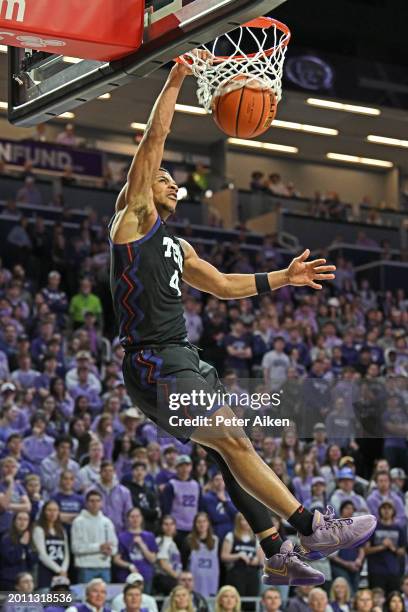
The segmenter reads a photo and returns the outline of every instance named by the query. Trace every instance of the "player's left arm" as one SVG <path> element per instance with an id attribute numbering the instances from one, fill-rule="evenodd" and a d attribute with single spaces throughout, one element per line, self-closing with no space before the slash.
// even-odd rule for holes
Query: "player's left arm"
<path id="1" fill-rule="evenodd" d="M 216 269 L 213 265 L 199 257 L 193 247 L 183 239 L 180 239 L 185 257 L 184 263 L 183 280 L 188 284 L 197 289 L 211 294 L 220 299 L 237 299 L 258 295 L 255 274 L 225 274 Z M 268 273 L 267 278 L 270 290 L 275 290 L 287 285 L 300 286 L 308 286 L 314 289 L 322 289 L 320 282 L 334 279 L 335 266 L 326 264 L 326 259 L 318 259 L 310 262 L 306 261 L 310 254 L 309 248 L 299 256 L 293 259 L 290 265 L 285 269 Z"/>

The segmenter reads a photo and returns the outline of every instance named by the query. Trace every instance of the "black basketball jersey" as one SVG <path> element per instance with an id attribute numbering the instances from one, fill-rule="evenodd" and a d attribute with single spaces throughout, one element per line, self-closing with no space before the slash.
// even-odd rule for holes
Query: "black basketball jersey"
<path id="1" fill-rule="evenodd" d="M 167 227 L 158 216 L 153 228 L 142 239 L 124 244 L 114 244 L 110 241 L 111 264 L 110 273 L 111 290 L 115 311 L 118 319 L 120 343 L 126 348 L 147 347 L 153 345 L 163 345 L 186 341 L 187 335 L 180 290 L 184 259 L 182 247 L 177 238 L 170 233 Z"/>

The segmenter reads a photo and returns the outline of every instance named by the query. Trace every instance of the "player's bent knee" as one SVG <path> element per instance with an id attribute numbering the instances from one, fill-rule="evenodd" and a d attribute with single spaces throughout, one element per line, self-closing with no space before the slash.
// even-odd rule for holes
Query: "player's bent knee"
<path id="1" fill-rule="evenodd" d="M 233 432 L 225 432 L 225 435 L 215 438 L 212 442 L 214 446 L 213 447 L 226 459 L 233 457 L 237 457 L 240 455 L 246 455 L 252 447 L 250 440 L 246 436 L 244 431 L 240 432 L 236 430 Z"/>
<path id="2" fill-rule="evenodd" d="M 252 446 L 250 441 L 246 435 L 243 429 L 235 427 L 225 427 L 219 427 L 215 430 L 210 428 L 201 428 L 195 431 L 192 436 L 192 440 L 199 443 L 202 443 L 219 452 L 224 456 L 229 456 L 241 453 L 247 453 Z"/>

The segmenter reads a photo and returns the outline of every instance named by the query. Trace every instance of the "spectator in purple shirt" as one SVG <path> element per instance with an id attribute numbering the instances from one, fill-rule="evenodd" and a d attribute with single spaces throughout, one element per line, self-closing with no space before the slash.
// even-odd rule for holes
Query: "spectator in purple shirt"
<path id="1" fill-rule="evenodd" d="M 301 462 L 299 473 L 299 475 L 293 478 L 292 483 L 294 494 L 301 504 L 307 507 L 310 505 L 312 497 L 312 492 L 311 487 L 313 478 L 319 475 L 319 471 L 317 461 L 310 455 L 306 455 Z"/>
<path id="2" fill-rule="evenodd" d="M 72 522 L 84 507 L 84 497 L 74 491 L 75 479 L 74 473 L 69 470 L 61 472 L 59 490 L 50 498 L 56 501 L 60 508 L 60 519 L 68 534 L 69 534 Z"/>
<path id="3" fill-rule="evenodd" d="M 370 588 L 381 587 L 387 593 L 399 589 L 401 577 L 401 566 L 406 553 L 406 531 L 397 520 L 395 506 L 391 500 L 384 499 L 379 505 L 377 511 L 379 520 L 375 530 L 369 541 L 365 546 L 365 552 L 367 556 L 369 584 Z"/>
<path id="4" fill-rule="evenodd" d="M 41 292 L 51 311 L 56 314 L 60 325 L 64 322 L 64 315 L 66 314 L 68 307 L 68 301 L 66 293 L 60 289 L 61 276 L 59 272 L 54 270 L 48 274 L 48 282 L 47 286 L 43 288 Z"/>
<path id="5" fill-rule="evenodd" d="M 40 374 L 38 371 L 32 368 L 32 364 L 31 357 L 27 355 L 23 355 L 18 359 L 19 367 L 18 369 L 13 371 L 11 375 L 11 379 L 18 387 L 23 388 L 27 388 L 35 386 L 36 381 Z"/>
<path id="6" fill-rule="evenodd" d="M 176 522 L 177 528 L 177 534 L 176 543 L 181 547 L 182 543 L 193 527 L 194 518 L 201 507 L 201 491 L 199 483 L 191 477 L 192 467 L 192 463 L 191 458 L 187 455 L 181 455 L 177 458 L 176 465 L 176 477 L 172 478 L 165 486 L 161 495 L 161 506 L 163 514 L 168 514 L 172 515 Z"/>
<path id="7" fill-rule="evenodd" d="M 6 457 L 0 461 L 0 469 L 1 473 L 0 486 L 0 535 L 9 529 L 12 521 L 13 514 L 20 511 L 31 512 L 31 504 L 25 491 L 22 485 L 15 480 L 18 469 L 18 465 L 14 458 L 10 457 Z"/>
<path id="8" fill-rule="evenodd" d="M 71 458 L 71 453 L 73 445 L 72 438 L 66 435 L 63 435 L 56 439 L 54 446 L 55 452 L 41 462 L 40 470 L 42 483 L 46 491 L 51 495 L 57 491 L 62 471 L 70 470 L 74 473 L 76 480 L 75 489 L 78 490 L 80 486 L 78 477 L 79 467 L 78 463 Z"/>
<path id="9" fill-rule="evenodd" d="M 156 484 L 159 490 L 159 491 L 163 489 L 167 482 L 172 478 L 176 476 L 176 467 L 175 467 L 178 454 L 176 449 L 174 445 L 169 445 L 164 449 L 163 454 L 163 466 L 158 473 L 156 477 Z"/>
<path id="10" fill-rule="evenodd" d="M 227 533 L 233 530 L 234 520 L 237 513 L 237 509 L 232 502 L 225 488 L 225 483 L 221 473 L 215 472 L 211 480 L 211 488 L 208 492 L 203 494 L 202 499 L 202 509 L 209 515 L 215 533 L 219 538 L 221 542 Z"/>
<path id="11" fill-rule="evenodd" d="M 30 425 L 31 435 L 23 439 L 22 452 L 26 458 L 30 458 L 30 462 L 34 465 L 34 471 L 39 473 L 41 462 L 53 452 L 55 440 L 50 436 L 46 434 L 46 429 L 48 421 L 44 413 L 42 412 L 37 412 L 31 419 Z"/>
<path id="12" fill-rule="evenodd" d="M 46 354 L 44 358 L 43 365 L 43 370 L 41 374 L 36 378 L 34 382 L 34 386 L 41 397 L 46 397 L 49 393 L 51 381 L 57 377 L 58 362 L 55 356 Z"/>
<path id="13" fill-rule="evenodd" d="M 93 384 L 89 376 L 95 377 L 89 370 L 89 365 L 85 364 L 78 365 L 77 372 L 78 378 L 77 383 L 72 384 L 69 388 L 70 393 L 73 399 L 75 399 L 79 396 L 84 396 L 88 399 L 91 410 L 96 414 L 102 406 L 102 401 L 100 397 L 100 391 Z"/>
<path id="14" fill-rule="evenodd" d="M 102 508 L 104 515 L 111 519 L 118 534 L 125 529 L 127 513 L 133 508 L 132 504 L 131 495 L 128 489 L 124 486 L 118 483 L 113 463 L 109 461 L 104 461 L 101 465 L 101 469 L 100 482 L 91 487 L 102 495 L 103 504 Z"/>
<path id="15" fill-rule="evenodd" d="M 386 409 L 382 416 L 382 422 L 385 434 L 384 447 L 384 456 L 388 461 L 391 468 L 396 467 L 400 467 L 405 470 L 408 470 L 408 444 L 407 440 L 408 430 L 408 415 L 400 398 L 396 394 L 387 398 L 387 402 Z"/>
<path id="16" fill-rule="evenodd" d="M 40 329 L 40 334 L 32 341 L 31 346 L 31 354 L 33 359 L 36 363 L 40 364 L 43 358 L 47 351 L 47 344 L 51 341 L 54 331 L 54 325 L 50 322 L 46 321 L 41 324 Z"/>
<path id="17" fill-rule="evenodd" d="M 354 344 L 353 334 L 350 332 L 346 332 L 343 336 L 343 341 L 341 347 L 342 355 L 346 365 L 353 366 L 357 364 L 359 359 L 359 354 Z"/>
<path id="18" fill-rule="evenodd" d="M 285 352 L 289 355 L 294 348 L 299 351 L 299 359 L 300 363 L 306 366 L 310 364 L 309 350 L 306 344 L 302 341 L 302 337 L 298 329 L 295 328 L 290 331 L 289 336 L 289 340 L 285 347 Z"/>
<path id="19" fill-rule="evenodd" d="M 241 320 L 237 320 L 232 325 L 232 332 L 226 336 L 224 340 L 224 344 L 227 354 L 226 366 L 231 369 L 233 369 L 240 377 L 247 377 L 249 374 L 250 361 L 252 357 L 251 338 L 249 334 L 245 331 L 245 327 Z"/>
<path id="20" fill-rule="evenodd" d="M 64 379 L 58 377 L 51 380 L 49 389 L 51 396 L 55 398 L 57 410 L 60 414 L 64 416 L 64 418 L 69 419 L 72 417 L 74 410 L 74 401 L 66 388 Z"/>
<path id="21" fill-rule="evenodd" d="M 151 590 L 154 571 L 154 564 L 156 560 L 158 549 L 153 532 L 143 530 L 143 517 L 139 508 L 132 508 L 127 515 L 127 529 L 121 532 L 118 537 L 119 542 L 118 553 L 114 558 L 114 563 L 117 567 L 116 572 L 116 578 L 118 582 L 125 582 L 129 573 L 138 572 L 144 577 L 144 591 L 149 594 Z"/>
<path id="22" fill-rule="evenodd" d="M 324 464 L 326 457 L 328 445 L 327 440 L 327 436 L 326 427 L 324 423 L 316 423 L 313 428 L 313 441 L 311 445 L 311 450 L 315 452 L 317 460 L 320 466 Z"/>
<path id="23" fill-rule="evenodd" d="M 112 418 L 113 429 L 115 436 L 120 435 L 124 433 L 124 428 L 120 414 L 119 415 L 121 407 L 119 398 L 115 395 L 111 395 L 104 404 L 103 410 L 103 414 L 110 414 Z M 92 426 L 92 431 L 96 431 L 101 417 L 99 414 L 94 420 Z M 80 371 L 80 368 L 77 370 Z"/>
<path id="24" fill-rule="evenodd" d="M 375 478 L 376 487 L 368 497 L 367 500 L 367 504 L 370 511 L 373 514 L 378 518 L 379 516 L 379 507 L 384 500 L 389 500 L 393 503 L 395 511 L 395 523 L 403 528 L 405 528 L 407 524 L 407 519 L 405 513 L 404 505 L 398 493 L 392 490 L 391 483 L 391 478 L 389 472 L 381 471 L 383 472 L 378 472 Z"/>
<path id="25" fill-rule="evenodd" d="M 22 410 L 16 404 L 10 404 L 4 405 L 1 411 L 0 428 L 0 440 L 5 442 L 12 433 L 20 433 L 24 432 L 28 424 L 28 419 Z"/>
<path id="26" fill-rule="evenodd" d="M 22 437 L 19 433 L 12 433 L 8 438 L 6 442 L 6 446 L 2 453 L 1 457 L 13 457 L 17 461 L 18 465 L 18 471 L 16 475 L 16 480 L 23 481 L 26 475 L 35 472 L 35 468 L 31 462 L 26 459 L 22 456 L 22 446 L 23 442 Z"/>

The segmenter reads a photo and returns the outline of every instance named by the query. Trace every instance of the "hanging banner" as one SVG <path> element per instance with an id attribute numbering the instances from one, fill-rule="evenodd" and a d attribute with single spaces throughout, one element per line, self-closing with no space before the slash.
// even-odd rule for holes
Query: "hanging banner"
<path id="1" fill-rule="evenodd" d="M 7 164 L 19 166 L 24 166 L 26 161 L 31 161 L 34 167 L 39 169 L 63 172 L 67 166 L 71 166 L 75 174 L 97 177 L 103 177 L 103 154 L 97 151 L 70 148 L 51 143 L 44 143 L 32 141 L 19 141 L 0 139 L 0 160 L 2 160 Z"/>

